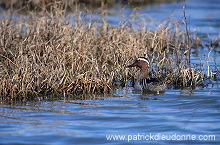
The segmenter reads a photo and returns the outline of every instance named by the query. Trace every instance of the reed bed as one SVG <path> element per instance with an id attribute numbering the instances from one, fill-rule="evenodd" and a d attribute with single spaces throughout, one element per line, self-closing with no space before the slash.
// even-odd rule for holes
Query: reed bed
<path id="1" fill-rule="evenodd" d="M 131 7 L 135 8 L 137 6 L 141 6 L 145 5 L 150 4 L 167 3 L 175 1 L 182 1 L 180 0 L 0 0 L 0 6 L 5 8 L 8 9 L 14 8 L 19 9 L 28 10 L 39 10 L 50 9 L 50 8 L 53 4 L 57 3 L 61 4 L 66 7 L 72 8 L 76 6 L 80 6 L 90 8 L 101 8 L 99 7 L 105 8 L 109 8 L 114 6 L 115 4 L 120 3 L 127 4 Z"/>
<path id="2" fill-rule="evenodd" d="M 19 99 L 36 98 L 46 95 L 66 95 L 70 94 L 75 95 L 101 93 L 105 93 L 114 88 L 115 82 L 120 82 L 122 86 L 128 80 L 132 79 L 136 73 L 136 69 L 128 70 L 126 66 L 140 56 L 145 56 L 150 60 L 152 67 L 150 72 L 155 76 L 163 79 L 163 80 L 183 87 L 190 86 L 194 87 L 202 83 L 206 78 L 201 67 L 194 67 L 188 66 L 187 61 L 186 33 L 180 22 L 173 20 L 168 20 L 159 26 L 154 30 L 149 30 L 144 26 L 145 20 L 139 20 L 139 26 L 134 26 L 135 21 L 121 21 L 118 27 L 109 24 L 103 16 L 96 20 L 90 15 L 83 15 L 82 11 L 68 17 L 64 15 L 62 10 L 57 10 L 54 14 L 49 13 L 42 15 L 31 13 L 27 16 L 15 15 L 14 19 L 10 14 L 7 18 L 2 19 L 0 24 L 0 95 L 2 100 L 7 101 Z M 195 47 L 202 44 L 199 37 L 191 35 L 191 40 L 190 47 Z"/>

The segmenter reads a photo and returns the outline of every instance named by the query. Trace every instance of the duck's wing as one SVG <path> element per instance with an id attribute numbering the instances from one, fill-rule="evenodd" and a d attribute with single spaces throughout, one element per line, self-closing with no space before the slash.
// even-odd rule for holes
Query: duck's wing
<path id="1" fill-rule="evenodd" d="M 145 78 L 147 79 L 142 79 L 140 80 L 140 84 L 143 90 L 158 91 L 163 91 L 166 87 L 166 85 L 160 80 L 156 78 Z"/>
<path id="2" fill-rule="evenodd" d="M 139 83 L 143 90 L 146 89 L 148 89 L 149 85 L 153 83 L 158 82 L 155 78 L 144 78 L 146 79 L 141 79 Z"/>

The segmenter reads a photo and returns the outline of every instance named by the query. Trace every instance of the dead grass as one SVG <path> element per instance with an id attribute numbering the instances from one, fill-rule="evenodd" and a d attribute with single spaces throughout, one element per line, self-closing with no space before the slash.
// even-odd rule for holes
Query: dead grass
<path id="1" fill-rule="evenodd" d="M 162 78 L 168 82 L 172 82 L 181 86 L 195 86 L 201 83 L 205 78 L 203 70 L 196 67 L 189 69 L 186 59 L 187 50 L 185 44 L 186 34 L 179 21 L 166 21 L 153 31 L 146 30 L 148 29 L 142 26 L 137 29 L 129 22 L 124 22 L 118 27 L 110 25 L 104 18 L 94 21 L 93 16 L 83 16 L 80 11 L 74 15 L 75 20 L 69 22 L 68 19 L 73 19 L 73 15 L 69 18 L 63 15 L 63 11 L 57 10 L 55 14 L 47 13 L 41 16 L 31 13 L 27 16 L 15 15 L 15 18 L 8 17 L 0 21 L 0 96 L 5 100 L 13 100 L 19 98 L 35 98 L 44 95 L 48 95 L 87 94 L 102 93 L 107 92 L 112 89 L 114 81 L 124 82 L 130 79 L 134 76 L 135 72 L 126 69 L 125 66 L 135 60 L 138 56 L 147 56 L 153 66 L 151 72 L 157 77 Z M 200 45 L 200 39 L 195 36 L 191 38 L 193 47 Z"/>
<path id="2" fill-rule="evenodd" d="M 88 9 L 88 7 L 95 8 L 100 8 L 100 7 L 104 8 L 113 7 L 114 4 L 117 3 L 125 3 L 129 4 L 129 6 L 133 7 L 146 5 L 149 4 L 163 3 L 167 3 L 175 1 L 182 1 L 180 0 L 6 0 L 0 0 L 0 6 L 5 7 L 3 8 L 9 9 L 13 8 L 27 10 L 42 10 L 50 8 L 51 6 L 52 5 L 56 3 L 58 4 L 66 5 L 66 7 L 70 7 L 71 8 L 77 5 L 87 6 Z"/>

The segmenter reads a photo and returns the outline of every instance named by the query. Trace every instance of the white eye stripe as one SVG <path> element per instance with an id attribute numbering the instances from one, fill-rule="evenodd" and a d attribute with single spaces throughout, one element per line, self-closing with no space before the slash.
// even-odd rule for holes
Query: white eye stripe
<path id="1" fill-rule="evenodd" d="M 149 65 L 149 61 L 144 58 L 139 58 L 136 60 L 141 60 L 147 62 Z"/>

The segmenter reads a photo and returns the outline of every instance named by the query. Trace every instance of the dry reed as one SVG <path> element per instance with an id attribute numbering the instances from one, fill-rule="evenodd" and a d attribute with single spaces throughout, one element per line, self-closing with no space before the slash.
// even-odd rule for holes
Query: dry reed
<path id="1" fill-rule="evenodd" d="M 73 19 L 73 16 L 69 17 L 64 16 L 62 11 L 57 9 L 54 14 L 48 13 L 42 16 L 38 14 L 30 14 L 26 16 L 17 15 L 15 19 L 10 16 L 0 21 L 0 96 L 6 101 L 22 98 L 34 98 L 49 94 L 56 95 L 79 94 L 107 92 L 112 88 L 115 81 L 125 82 L 134 76 L 135 70 L 129 71 L 124 67 L 140 56 L 144 56 L 148 57 L 152 65 L 151 73 L 158 77 L 181 86 L 195 86 L 201 83 L 205 78 L 202 69 L 195 67 L 188 69 L 186 58 L 187 50 L 185 44 L 186 34 L 178 21 L 167 21 L 160 25 L 156 30 L 152 31 L 147 30 L 147 28 L 140 25 L 139 29 L 135 28 L 130 22 L 123 22 L 117 27 L 110 24 L 103 17 L 95 21 L 92 16 L 82 16 L 81 12 L 74 15 L 74 20 L 68 21 L 69 19 Z M 191 37 L 193 46 L 200 44 L 200 39 L 197 37 Z"/>
<path id="2" fill-rule="evenodd" d="M 112 7 L 115 5 L 113 4 L 119 3 L 128 4 L 129 6 L 134 8 L 138 6 L 138 7 L 149 4 L 168 3 L 175 1 L 182 1 L 180 0 L 6 0 L 0 0 L 0 6 L 4 8 L 9 9 L 13 8 L 27 10 L 40 10 L 49 9 L 53 4 L 57 3 L 64 5 L 67 7 L 72 8 L 76 6 L 76 5 L 89 8 L 89 7 L 94 8 L 101 8 L 99 7 L 106 8 Z"/>

